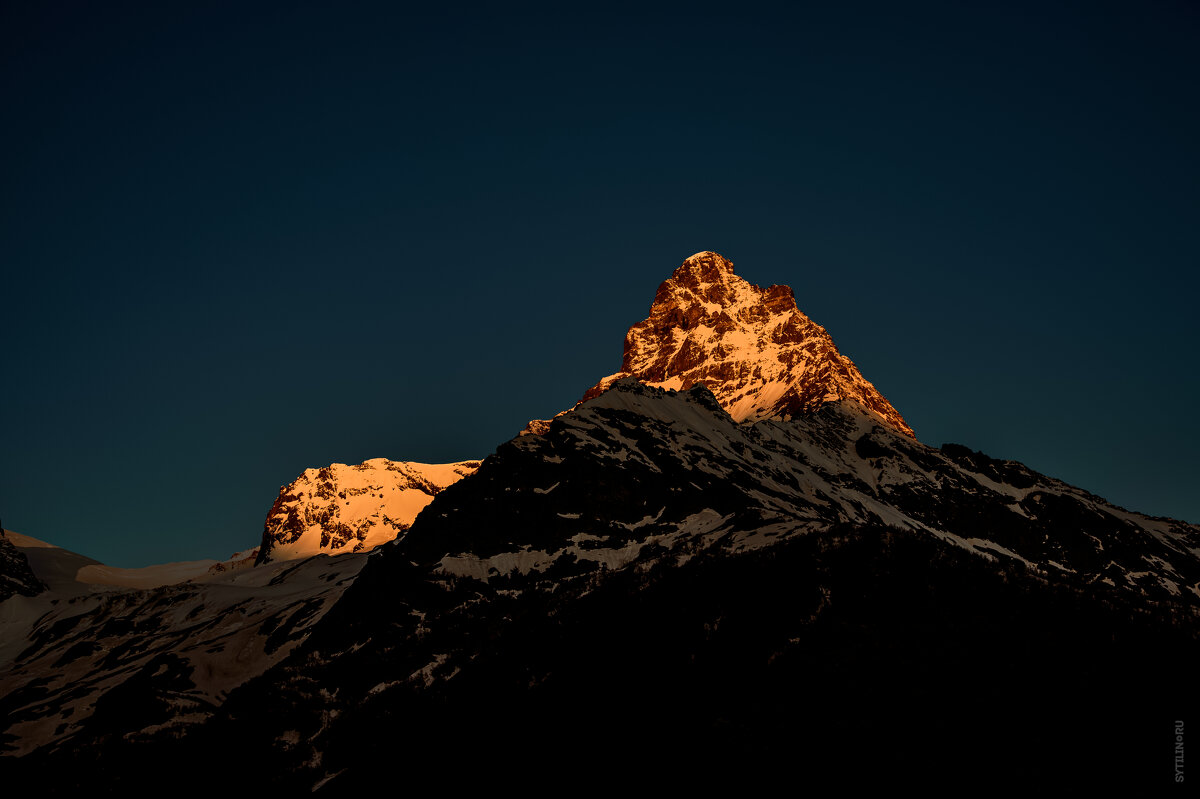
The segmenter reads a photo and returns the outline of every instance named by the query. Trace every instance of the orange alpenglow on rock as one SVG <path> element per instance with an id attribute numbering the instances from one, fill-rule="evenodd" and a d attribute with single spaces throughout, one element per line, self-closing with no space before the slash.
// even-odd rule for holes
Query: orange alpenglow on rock
<path id="1" fill-rule="evenodd" d="M 627 334 L 621 372 L 604 378 L 584 395 L 582 402 L 601 394 L 620 378 L 633 377 L 655 387 L 685 390 L 699 383 L 708 388 L 737 422 L 789 417 L 816 412 L 824 403 L 843 399 L 857 402 L 892 427 L 915 438 L 915 434 L 896 409 L 866 380 L 851 360 L 839 353 L 827 331 L 798 310 L 792 290 L 785 285 L 760 288 L 735 275 L 733 263 L 715 252 L 704 251 L 688 257 L 658 289 L 647 319 L 632 326 Z M 544 431 L 546 422 L 535 421 L 526 429 L 534 433 Z"/>
<path id="2" fill-rule="evenodd" d="M 283 486 L 266 519 L 262 540 L 252 565 L 306 557 L 318 554 L 342 554 L 368 551 L 403 534 L 433 497 L 450 485 L 474 473 L 481 462 L 471 461 L 442 464 L 391 461 L 382 457 L 354 465 L 336 463 L 320 469 L 308 469 L 289 485 Z"/>

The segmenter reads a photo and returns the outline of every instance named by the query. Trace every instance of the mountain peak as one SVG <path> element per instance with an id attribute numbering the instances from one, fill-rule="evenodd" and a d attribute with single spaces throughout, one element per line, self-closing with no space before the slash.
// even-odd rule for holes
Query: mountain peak
<path id="1" fill-rule="evenodd" d="M 627 333 L 621 372 L 606 377 L 584 395 L 585 401 L 603 392 L 617 380 L 628 376 L 663 388 L 686 389 L 701 383 L 711 390 L 723 407 L 738 421 L 791 416 L 815 412 L 823 403 L 843 399 L 858 402 L 883 422 L 911 437 L 914 433 L 894 407 L 862 375 L 850 359 L 839 353 L 828 333 L 798 310 L 792 288 L 775 284 L 763 289 L 734 274 L 734 264 L 719 253 L 704 250 L 688 257 L 657 290 L 648 318 L 632 326 Z"/>
<path id="2" fill-rule="evenodd" d="M 742 281 L 734 272 L 734 264 L 720 254 L 709 251 L 702 251 L 689 256 L 662 285 L 688 289 L 704 293 L 712 294 L 712 287 L 728 288 L 733 281 Z"/>
<path id="3" fill-rule="evenodd" d="M 734 264 L 729 260 L 720 254 L 712 251 L 700 251 L 686 258 L 676 271 L 676 275 L 683 271 L 697 269 L 697 268 L 713 270 L 721 273 L 734 274 Z"/>
<path id="4" fill-rule="evenodd" d="M 282 487 L 267 517 L 255 564 L 326 554 L 367 551 L 394 539 L 406 531 L 423 508 L 444 488 L 473 473 L 480 466 L 478 461 L 437 464 L 392 461 L 384 458 L 376 458 L 354 465 L 335 463 L 321 469 L 309 468 L 292 483 Z"/>

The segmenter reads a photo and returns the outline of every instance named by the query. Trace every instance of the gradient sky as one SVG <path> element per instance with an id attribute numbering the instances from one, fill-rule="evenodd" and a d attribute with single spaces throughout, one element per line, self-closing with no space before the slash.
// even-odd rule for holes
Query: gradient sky
<path id="1" fill-rule="evenodd" d="M 1138 511 L 1200 522 L 1196 270 L 1200 256 L 1200 15 L 1194 2 L 865 4 L 683 5 L 650 13 L 634 5 L 463 7 L 415 15 L 403 4 L 25 3 L 0 10 L 1 265 L 0 516 L 5 526 L 122 567 L 215 556 L 256 545 L 277 490 L 307 467 L 381 457 L 436 462 L 486 456 L 527 422 L 569 407 L 600 377 L 619 369 L 625 329 L 645 317 L 657 286 L 691 252 L 718 250 L 753 284 L 783 283 L 930 445 L 951 441 L 1022 462 Z"/>

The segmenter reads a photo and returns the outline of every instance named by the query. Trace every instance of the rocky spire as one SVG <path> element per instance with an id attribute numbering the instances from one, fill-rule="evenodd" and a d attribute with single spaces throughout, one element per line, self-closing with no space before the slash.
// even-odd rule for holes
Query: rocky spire
<path id="1" fill-rule="evenodd" d="M 814 412 L 824 403 L 841 399 L 857 402 L 891 426 L 912 437 L 914 433 L 902 417 L 862 374 L 850 359 L 839 353 L 828 333 L 798 310 L 792 290 L 786 286 L 757 287 L 737 276 L 732 263 L 717 253 L 706 251 L 688 257 L 658 289 L 648 318 L 630 328 L 626 338 L 621 372 L 606 377 L 584 395 L 585 400 L 604 392 L 615 380 L 631 376 L 651 385 L 684 390 L 698 383 L 707 386 L 736 421 L 781 418 Z"/>

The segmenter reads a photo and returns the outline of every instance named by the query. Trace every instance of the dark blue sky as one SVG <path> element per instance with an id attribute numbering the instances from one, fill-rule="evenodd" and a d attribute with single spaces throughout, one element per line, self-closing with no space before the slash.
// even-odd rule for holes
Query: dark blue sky
<path id="1" fill-rule="evenodd" d="M 0 12 L 2 351 L 0 512 L 6 526 L 120 566 L 218 556 L 255 544 L 278 488 L 307 467 L 376 457 L 437 462 L 485 456 L 530 420 L 567 408 L 600 377 L 619 368 L 624 330 L 645 316 L 657 285 L 690 253 L 708 248 L 725 254 L 752 283 L 783 283 L 930 444 L 953 441 L 1028 464 L 1135 510 L 1200 522 L 1196 288 L 1200 245 L 1200 16 L 1194 3 L 870 4 L 679 6 L 650 13 L 636 6 L 512 6 L 415 14 L 403 4 L 6 4 Z"/>

